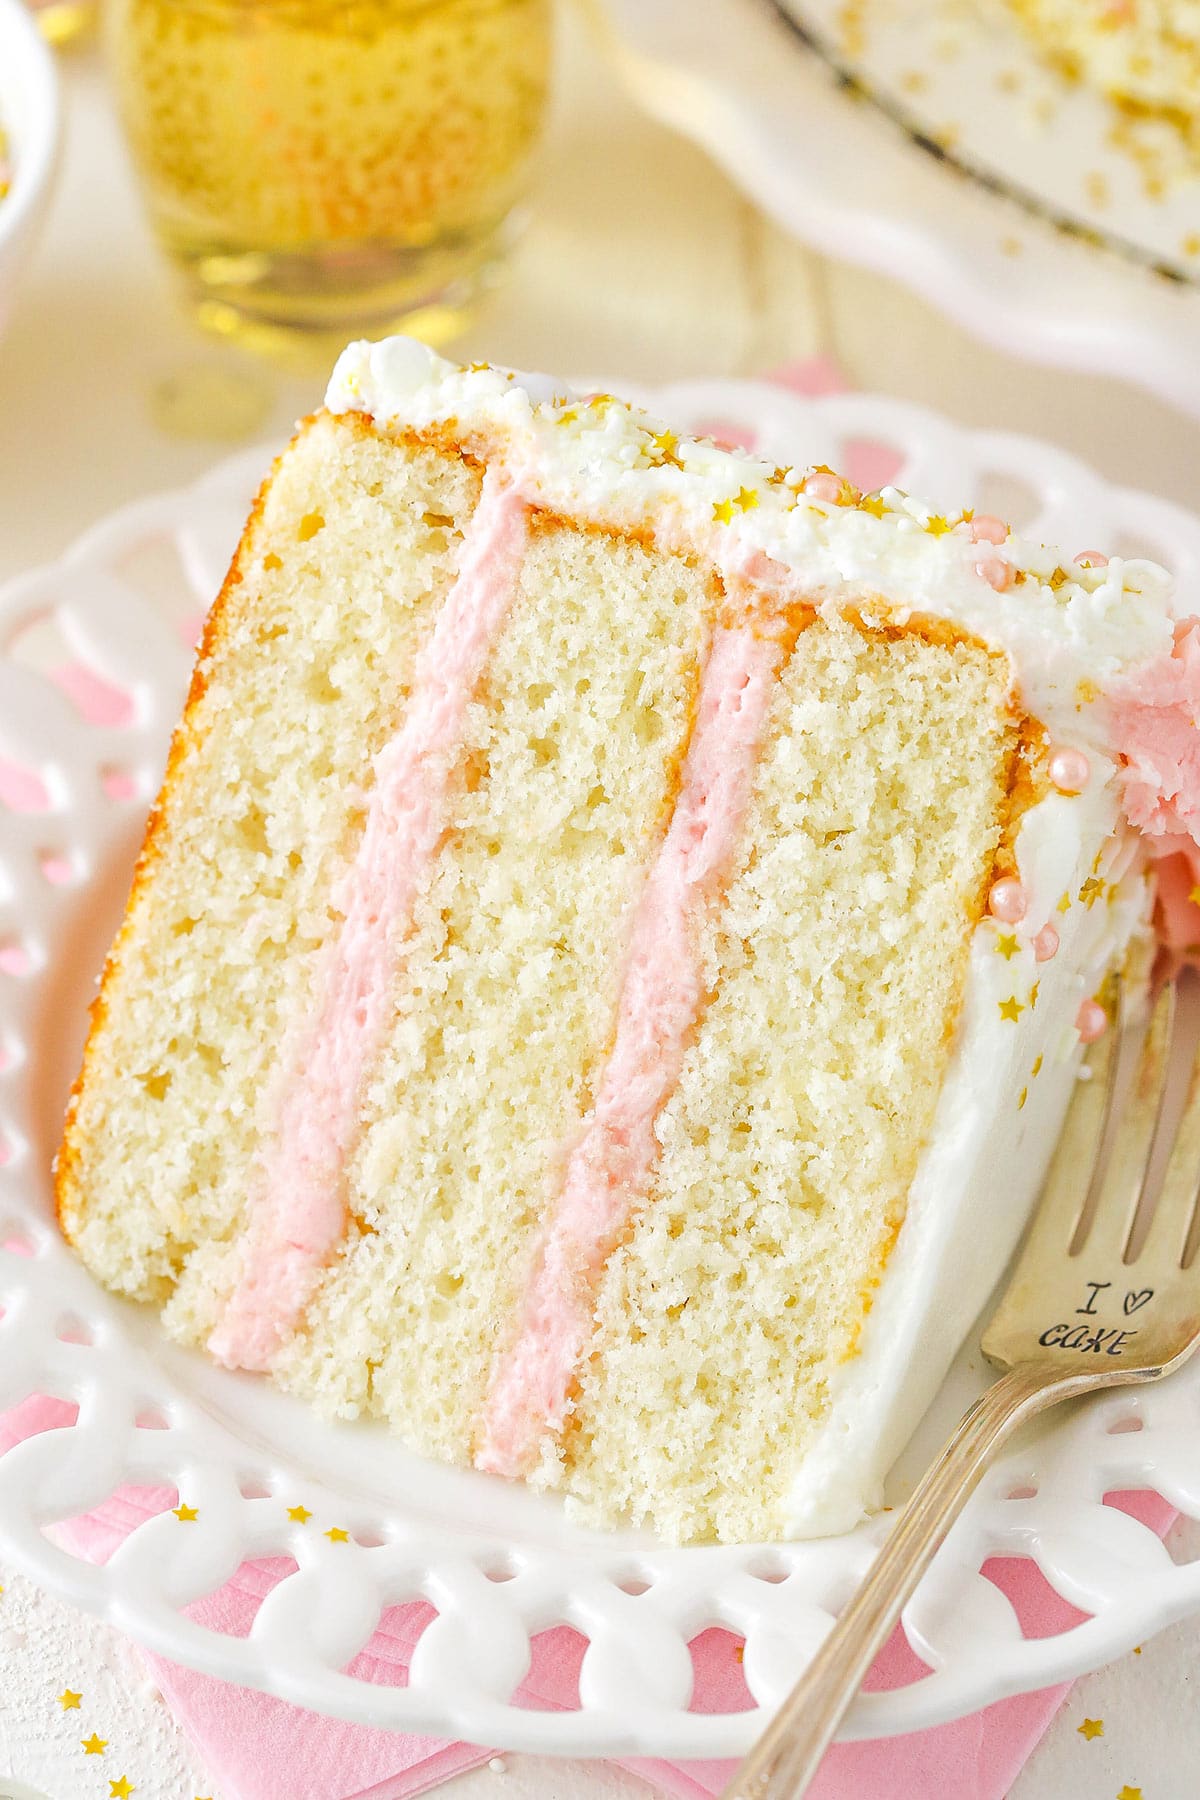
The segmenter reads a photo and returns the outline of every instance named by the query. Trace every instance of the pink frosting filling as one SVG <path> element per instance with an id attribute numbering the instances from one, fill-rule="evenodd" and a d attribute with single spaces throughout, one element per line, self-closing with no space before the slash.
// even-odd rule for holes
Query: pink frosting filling
<path id="1" fill-rule="evenodd" d="M 1125 764 L 1122 774 L 1125 810 L 1130 823 L 1145 835 L 1149 851 L 1158 863 L 1158 930 L 1169 949 L 1184 950 L 1200 943 L 1200 909 L 1189 897 L 1200 882 L 1200 690 L 1200 619 L 1190 618 L 1176 624 L 1173 649 L 1113 690 L 1111 698 L 1114 743 Z"/>
<path id="2" fill-rule="evenodd" d="M 416 659 L 410 700 L 400 729 L 375 759 L 375 779 L 360 847 L 335 899 L 345 918 L 326 954 L 316 1021 L 285 1049 L 283 1065 L 291 1071 L 277 1131 L 263 1159 L 239 1282 L 208 1344 L 212 1354 L 230 1366 L 266 1369 L 285 1332 L 298 1322 L 318 1276 L 346 1231 L 343 1165 L 358 1128 L 360 1085 L 391 1017 L 391 979 L 396 953 L 445 832 L 447 793 L 460 754 L 464 711 L 510 604 L 526 540 L 528 508 L 515 489 L 489 470 L 463 544 L 457 577 L 440 611 L 431 638 Z"/>
<path id="3" fill-rule="evenodd" d="M 561 1190 L 526 1291 L 517 1339 L 498 1361 L 485 1409 L 477 1467 L 516 1477 L 528 1468 L 543 1432 L 561 1430 L 576 1369 L 591 1332 L 596 1281 L 629 1221 L 657 1154 L 655 1118 L 677 1082 L 688 1035 L 703 1002 L 703 975 L 693 920 L 729 866 L 751 790 L 772 684 L 784 651 L 779 639 L 743 626 L 717 629 L 702 677 L 697 715 L 669 828 L 651 867 L 634 916 L 620 997 L 614 1044 L 602 1076 L 595 1105 L 567 1159 Z"/>

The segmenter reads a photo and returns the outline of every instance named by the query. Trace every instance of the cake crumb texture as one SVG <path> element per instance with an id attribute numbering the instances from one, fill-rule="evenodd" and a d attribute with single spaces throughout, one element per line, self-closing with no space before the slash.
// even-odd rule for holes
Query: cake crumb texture
<path id="1" fill-rule="evenodd" d="M 666 819 L 691 718 L 699 661 L 720 590 L 682 558 L 541 517 L 510 613 L 466 728 L 463 784 L 447 842 L 397 971 L 395 1027 L 364 1095 L 362 1139 L 349 1171 L 350 1206 L 359 1225 L 311 1305 L 307 1324 L 275 1361 L 276 1377 L 333 1414 L 367 1410 L 386 1419 L 412 1449 L 468 1462 L 493 1358 L 520 1299 L 538 1226 L 550 1200 L 566 1143 L 577 1129 L 613 1028 L 627 919 Z"/>
<path id="2" fill-rule="evenodd" d="M 741 1540 L 779 1536 L 782 1504 L 810 1435 L 826 1413 L 829 1376 L 852 1351 L 896 1231 L 937 1098 L 965 973 L 969 934 L 999 840 L 1017 728 L 1006 707 L 1006 661 L 977 648 L 865 633 L 846 621 L 819 621 L 801 634 L 783 676 L 742 849 L 723 912 L 705 929 L 704 960 L 710 1004 L 657 1126 L 662 1155 L 630 1239 L 611 1259 L 598 1297 L 595 1337 L 563 1451 L 547 1443 L 538 1480 L 568 1490 L 590 1523 L 647 1522 L 666 1537 Z"/>
<path id="3" fill-rule="evenodd" d="M 179 1336 L 200 1342 L 211 1327 L 234 1274 L 227 1248 L 243 1227 L 256 1149 L 271 1118 L 279 1044 L 289 1022 L 309 1007 L 314 963 L 332 925 L 331 894 L 357 840 L 372 757 L 395 726 L 415 652 L 454 573 L 457 542 L 479 494 L 478 470 L 436 450 L 387 442 L 358 420 L 321 416 L 304 427 L 263 490 L 208 628 L 187 710 L 173 746 L 169 774 L 138 869 L 134 898 L 108 964 L 60 1161 L 58 1196 L 62 1222 L 97 1277 L 123 1294 L 169 1304 L 167 1324 Z"/>

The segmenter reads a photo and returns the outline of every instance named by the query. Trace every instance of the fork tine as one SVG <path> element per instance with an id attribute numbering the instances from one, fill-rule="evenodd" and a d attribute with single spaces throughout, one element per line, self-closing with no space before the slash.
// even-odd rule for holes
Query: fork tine
<path id="1" fill-rule="evenodd" d="M 1200 976 L 1189 969 L 1177 978 L 1169 1073 L 1145 1180 L 1143 1214 L 1153 1204 L 1153 1210 L 1139 1243 L 1140 1220 L 1126 1249 L 1126 1262 L 1150 1259 L 1176 1269 L 1183 1263 L 1191 1236 L 1200 1178 Z"/>
<path id="2" fill-rule="evenodd" d="M 1090 1254 L 1121 1260 L 1139 1214 L 1159 1127 L 1167 1084 L 1176 1002 L 1175 983 L 1165 983 L 1155 1000 L 1139 1044 L 1136 1030 L 1122 1028 L 1117 1052 L 1118 1068 L 1112 1095 L 1112 1107 L 1087 1208 L 1072 1246 L 1073 1254 L 1086 1246 Z"/>
<path id="3" fill-rule="evenodd" d="M 1098 1161 L 1112 1107 L 1121 1035 L 1116 1029 L 1106 1032 L 1085 1054 L 1083 1070 L 1076 1083 L 1040 1199 L 1022 1250 L 1016 1282 L 1029 1271 L 1044 1269 L 1047 1259 L 1075 1249 L 1077 1238 L 1091 1216 L 1093 1194 L 1098 1195 Z"/>

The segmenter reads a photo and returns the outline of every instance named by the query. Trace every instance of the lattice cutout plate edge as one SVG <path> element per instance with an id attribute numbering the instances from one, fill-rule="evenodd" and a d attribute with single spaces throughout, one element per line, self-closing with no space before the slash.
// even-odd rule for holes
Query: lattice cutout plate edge
<path id="1" fill-rule="evenodd" d="M 536 1752 L 721 1757 L 742 1753 L 846 1599 L 886 1528 L 886 1517 L 838 1540 L 688 1551 L 568 1529 L 549 1505 L 500 1496 L 488 1478 L 439 1470 L 370 1445 L 352 1469 L 358 1436 L 293 1413 L 259 1431 L 253 1383 L 196 1365 L 93 1284 L 58 1237 L 50 1213 L 48 1160 L 63 1077 L 62 1033 L 78 1035 L 93 968 L 74 972 L 69 952 L 94 891 L 116 882 L 161 767 L 189 668 L 181 637 L 129 574 L 150 553 L 174 557 L 197 607 L 214 594 L 267 451 L 243 453 L 189 489 L 133 504 L 87 534 L 64 559 L 0 591 L 0 760 L 32 772 L 45 790 L 43 810 L 0 809 L 0 1246 L 0 1285 L 0 1411 L 45 1392 L 78 1404 L 77 1421 L 0 1453 L 0 1550 L 30 1574 L 175 1661 L 344 1719 Z M 1119 1395 L 1068 1412 L 990 1472 L 905 1616 L 910 1643 L 931 1672 L 906 1686 L 860 1697 L 847 1734 L 879 1737 L 918 1729 L 1095 1667 L 1200 1605 L 1200 1565 L 1177 1566 L 1152 1530 L 1102 1501 L 1107 1493 L 1148 1488 L 1200 1519 L 1200 1368 L 1131 1400 Z M 1200 570 L 1200 520 L 1154 497 L 1116 490 L 1066 454 L 1012 435 L 965 431 L 914 407 L 857 394 L 807 400 L 765 384 L 705 381 L 640 396 L 676 423 L 755 440 L 766 453 L 842 466 L 864 457 L 943 509 L 987 502 L 1000 488 L 1026 503 L 1022 526 L 1068 548 L 1126 546 L 1158 554 L 1194 589 Z M 176 1488 L 199 1512 L 186 1528 L 165 1512 L 143 1524 L 101 1568 L 68 1552 L 51 1528 L 102 1503 L 125 1482 Z M 220 1586 L 247 1559 L 291 1554 L 299 1565 L 269 1592 L 246 1639 L 223 1637 L 184 1615 L 188 1603 Z M 561 1622 L 587 1637 L 577 1711 L 554 1712 L 511 1703 L 529 1662 L 531 1636 Z M 437 1610 L 416 1644 L 407 1688 L 381 1687 L 345 1671 L 389 1605 L 421 1597 Z M 1002 1556 L 1030 1556 L 1057 1594 L 1090 1617 L 1056 1636 L 1026 1640 L 1014 1608 L 980 1568 Z M 717 1624 L 745 1637 L 746 1712 L 691 1714 L 691 1638 Z M 121 723 L 92 725 L 24 650 L 36 620 L 78 662 L 133 700 Z M 307 1530 L 288 1520 L 286 1507 L 302 1502 L 315 1516 Z M 318 1527 L 339 1521 L 351 1541 L 333 1544 Z M 46 878 L 46 850 L 58 858 L 59 880 Z"/>

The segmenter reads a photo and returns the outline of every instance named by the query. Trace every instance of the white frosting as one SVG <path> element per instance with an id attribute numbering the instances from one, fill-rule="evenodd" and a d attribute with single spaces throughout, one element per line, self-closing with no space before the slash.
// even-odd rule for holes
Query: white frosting
<path id="1" fill-rule="evenodd" d="M 1171 649 L 1170 579 L 1158 566 L 1140 559 L 1114 559 L 1102 569 L 1060 564 L 1055 551 L 1011 538 L 1000 548 L 971 541 L 965 525 L 933 535 L 929 508 L 893 489 L 882 490 L 883 516 L 797 494 L 798 469 L 788 485 L 771 482 L 775 466 L 747 453 L 680 437 L 677 454 L 683 466 L 654 460 L 663 423 L 610 397 L 581 401 L 544 377 L 510 373 L 482 364 L 463 370 L 411 339 L 351 344 L 338 360 L 325 400 L 331 412 L 363 411 L 384 426 L 452 429 L 458 442 L 504 461 L 533 502 L 599 523 L 651 529 L 660 542 L 698 548 L 731 575 L 765 555 L 802 576 L 805 597 L 835 607 L 884 601 L 889 619 L 902 624 L 916 613 L 940 619 L 1010 655 L 1019 701 L 1055 738 L 1074 745 L 1105 746 L 1105 710 L 1085 697 L 1101 693 L 1118 675 Z M 976 564 L 1000 556 L 1025 577 L 1001 596 L 976 571 Z M 724 502 L 735 503 L 728 524 L 714 516 Z"/>
<path id="2" fill-rule="evenodd" d="M 1115 559 L 1101 570 L 1061 564 L 1053 551 L 1009 537 L 1001 546 L 973 542 L 966 523 L 948 524 L 896 489 L 885 489 L 872 510 L 816 500 L 799 491 L 802 471 L 781 473 L 752 455 L 674 436 L 650 416 L 605 397 L 577 401 L 543 378 L 452 365 L 408 339 L 350 345 L 335 369 L 326 401 L 332 411 L 361 411 L 396 429 L 444 428 L 465 448 L 504 462 L 531 502 L 595 522 L 650 531 L 661 544 L 698 550 L 729 575 L 785 581 L 822 609 L 850 607 L 900 623 L 917 616 L 943 621 L 1009 656 L 1015 697 L 1059 745 L 1086 749 L 1092 774 L 1082 796 L 1047 795 L 1024 813 L 1014 850 L 1028 911 L 1018 927 L 984 919 L 973 935 L 962 1010 L 931 1133 L 911 1189 L 906 1217 L 854 1355 L 833 1373 L 828 1418 L 796 1474 L 787 1509 L 787 1529 L 798 1535 L 845 1530 L 881 1501 L 883 1478 L 940 1385 L 948 1365 L 1011 1255 L 1044 1175 L 1079 1062 L 1075 1014 L 1148 913 L 1149 895 L 1137 838 L 1121 822 L 1103 694 L 1115 678 L 1171 650 L 1173 619 L 1168 575 L 1147 561 Z M 1020 578 L 998 594 L 975 566 L 999 556 Z M 1038 965 L 1031 942 L 1048 922 L 1061 935 L 1057 956 Z M 1015 1022 L 1000 1011 L 1012 999 L 1022 1008 Z"/>

